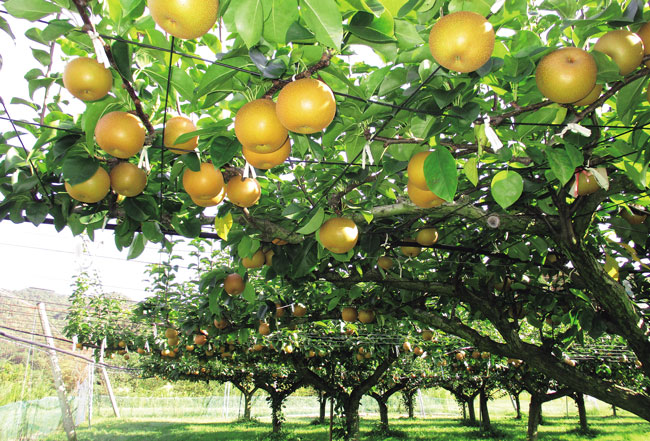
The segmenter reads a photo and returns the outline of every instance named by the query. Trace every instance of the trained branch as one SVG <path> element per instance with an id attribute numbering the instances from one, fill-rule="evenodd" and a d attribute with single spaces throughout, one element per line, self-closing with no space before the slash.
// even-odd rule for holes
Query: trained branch
<path id="1" fill-rule="evenodd" d="M 595 110 L 600 107 L 617 92 L 625 86 L 638 79 L 646 77 L 650 72 L 650 68 L 644 66 L 644 68 L 612 84 L 612 86 L 606 91 L 593 103 L 581 112 L 577 114 L 572 123 L 577 123 L 581 121 Z M 650 60 L 650 56 L 646 56 L 643 60 Z"/>
<path id="2" fill-rule="evenodd" d="M 273 86 L 264 94 L 264 98 L 270 99 L 272 97 L 286 85 L 291 82 L 300 79 L 309 78 L 316 72 L 329 66 L 333 53 L 332 51 L 328 50 L 323 53 L 323 54 L 319 62 L 311 66 L 306 70 L 295 75 L 292 80 L 286 80 L 276 79 L 272 80 Z"/>

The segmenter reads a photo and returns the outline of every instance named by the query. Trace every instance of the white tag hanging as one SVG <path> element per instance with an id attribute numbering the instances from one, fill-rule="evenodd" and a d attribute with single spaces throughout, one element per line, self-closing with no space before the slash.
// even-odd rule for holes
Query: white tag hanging
<path id="1" fill-rule="evenodd" d="M 256 179 L 256 173 L 253 167 L 246 160 L 245 168 L 244 166 L 243 178 L 245 179 L 251 177 L 252 179 Z"/>
<path id="2" fill-rule="evenodd" d="M 485 134 L 494 152 L 496 152 L 503 147 L 503 144 L 494 130 L 490 124 L 490 117 L 486 116 L 484 119 L 484 128 Z"/>
<path id="3" fill-rule="evenodd" d="M 366 160 L 367 162 L 368 160 L 369 164 L 374 165 L 374 159 L 371 152 L 369 144 L 366 144 L 363 149 L 362 154 L 362 169 L 366 169 Z"/>
<path id="4" fill-rule="evenodd" d="M 566 127 L 558 134 L 556 136 L 563 138 L 565 134 L 569 131 L 579 134 L 585 137 L 589 137 L 591 134 L 591 130 L 580 125 L 576 123 L 568 123 Z"/>
<path id="5" fill-rule="evenodd" d="M 145 147 L 141 152 L 138 164 L 138 168 L 143 168 L 147 171 L 151 170 L 150 164 L 148 156 L 148 147 Z"/>
<path id="6" fill-rule="evenodd" d="M 110 62 L 104 49 L 104 43 L 99 34 L 95 31 L 88 31 L 88 34 L 92 41 L 97 59 L 97 62 L 104 65 L 108 70 L 111 66 Z"/>

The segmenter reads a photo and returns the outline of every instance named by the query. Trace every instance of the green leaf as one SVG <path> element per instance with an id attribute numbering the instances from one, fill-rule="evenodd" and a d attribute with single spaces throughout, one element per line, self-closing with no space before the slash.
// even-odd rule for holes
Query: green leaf
<path id="1" fill-rule="evenodd" d="M 339 296 L 338 296 L 331 298 L 328 304 L 328 308 L 327 311 L 329 312 L 335 309 L 338 305 L 340 301 L 341 300 Z"/>
<path id="2" fill-rule="evenodd" d="M 218 301 L 222 294 L 224 288 L 215 288 L 211 289 L 208 295 L 210 312 L 213 314 L 218 315 L 221 313 L 221 308 Z"/>
<path id="3" fill-rule="evenodd" d="M 228 235 L 232 227 L 233 223 L 233 218 L 231 212 L 228 212 L 225 216 L 221 217 L 215 217 L 215 230 L 218 236 L 224 240 L 228 240 Z"/>
<path id="4" fill-rule="evenodd" d="M 490 14 L 491 4 L 483 0 L 450 0 L 448 7 L 450 13 L 461 11 L 470 11 L 475 12 L 481 15 L 486 16 Z"/>
<path id="5" fill-rule="evenodd" d="M 237 247 L 237 253 L 240 258 L 250 257 L 253 253 L 257 251 L 257 248 L 253 250 L 252 247 L 253 243 L 253 239 L 248 236 L 243 236 L 240 241 Z"/>
<path id="6" fill-rule="evenodd" d="M 219 64 L 212 64 L 205 73 L 202 78 L 196 91 L 195 100 L 221 87 L 232 78 L 234 70 L 231 67 L 237 67 L 242 68 L 246 66 L 251 62 L 249 58 L 239 57 L 230 58 L 220 61 Z"/>
<path id="7" fill-rule="evenodd" d="M 581 154 L 579 159 L 573 154 L 569 154 L 566 149 L 562 147 L 558 148 L 546 147 L 545 152 L 547 157 L 552 171 L 556 178 L 558 178 L 563 186 L 574 176 L 575 170 L 578 166 L 582 165 L 583 160 Z"/>
<path id="8" fill-rule="evenodd" d="M 648 79 L 644 77 L 636 80 L 626 85 L 617 93 L 616 104 L 616 108 L 618 117 L 627 121 L 631 121 L 631 116 L 642 101 L 646 100 L 646 94 L 643 92 Z M 624 117 L 628 116 L 627 119 Z"/>
<path id="9" fill-rule="evenodd" d="M 301 228 L 296 233 L 306 235 L 312 233 L 319 229 L 323 222 L 325 213 L 323 208 L 319 206 L 319 208 L 309 221 Z"/>
<path id="10" fill-rule="evenodd" d="M 132 219 L 138 222 L 144 222 L 149 219 L 149 215 L 145 212 L 144 208 L 138 201 L 133 198 L 126 198 L 123 204 L 124 209 L 127 216 Z"/>
<path id="11" fill-rule="evenodd" d="M 33 225 L 38 226 L 45 220 L 49 212 L 49 208 L 46 204 L 34 202 L 27 205 L 25 211 L 26 217 Z"/>
<path id="12" fill-rule="evenodd" d="M 392 17 L 387 10 L 378 18 L 371 13 L 360 11 L 355 14 L 350 21 L 349 26 L 350 31 L 356 36 L 365 40 L 382 43 L 395 41 L 394 34 L 394 22 Z"/>
<path id="13" fill-rule="evenodd" d="M 40 36 L 45 40 L 50 42 L 55 40 L 75 28 L 66 20 L 59 20 L 55 19 L 50 21 L 48 25 L 44 28 Z"/>
<path id="14" fill-rule="evenodd" d="M 287 32 L 291 25 L 293 23 L 299 19 L 298 8 L 298 0 L 271 0 L 262 3 L 265 10 L 266 19 L 263 26 L 263 36 L 268 41 L 282 44 L 286 44 L 286 40 Z"/>
<path id="15" fill-rule="evenodd" d="M 36 21 L 48 15 L 59 12 L 61 11 L 61 7 L 45 0 L 9 0 L 3 3 L 4 8 L 14 17 L 21 18 L 31 21 Z"/>
<path id="16" fill-rule="evenodd" d="M 0 17 L 0 29 L 7 33 L 14 41 L 16 39 L 9 25 L 5 19 L 3 18 L 5 17 Z"/>
<path id="17" fill-rule="evenodd" d="M 555 120 L 560 107 L 551 105 L 528 114 L 520 121 L 528 124 L 517 126 L 517 132 L 520 139 L 521 139 L 536 130 L 541 130 L 539 125 L 548 124 Z"/>
<path id="18" fill-rule="evenodd" d="M 139 233 L 135 237 L 129 249 L 127 256 L 127 260 L 131 260 L 136 258 L 140 256 L 143 252 L 145 248 L 147 241 L 144 235 Z"/>
<path id="19" fill-rule="evenodd" d="M 442 199 L 449 202 L 453 201 L 458 185 L 458 177 L 456 161 L 452 154 L 444 147 L 435 147 L 427 157 L 424 163 L 424 172 L 427 184 L 430 190 Z"/>
<path id="20" fill-rule="evenodd" d="M 158 243 L 162 241 L 164 237 L 161 231 L 159 223 L 155 221 L 150 221 L 142 223 L 142 231 L 146 239 L 151 242 Z"/>
<path id="21" fill-rule="evenodd" d="M 478 176 L 477 161 L 477 157 L 473 157 L 469 158 L 464 165 L 463 169 L 466 176 L 475 187 L 478 183 Z"/>
<path id="22" fill-rule="evenodd" d="M 133 82 L 131 65 L 132 61 L 132 55 L 130 45 L 122 41 L 119 40 L 114 42 L 111 48 L 118 71 L 127 79 L 132 82 Z"/>
<path id="23" fill-rule="evenodd" d="M 515 171 L 508 170 L 497 173 L 493 178 L 491 186 L 491 193 L 494 199 L 504 210 L 518 200 L 523 192 L 523 178 Z"/>
<path id="24" fill-rule="evenodd" d="M 313 32 L 318 42 L 328 47 L 332 48 L 339 49 L 342 43 L 343 35 L 342 17 L 337 4 L 335 0 L 300 0 L 300 9 L 302 13 L 302 17 L 306 23 L 308 28 Z"/>
<path id="25" fill-rule="evenodd" d="M 86 138 L 86 149 L 90 155 L 94 155 L 95 150 L 94 133 L 95 128 L 99 119 L 104 115 L 115 109 L 121 108 L 120 104 L 114 102 L 112 98 L 109 98 L 88 104 L 82 118 L 84 131 Z"/>
<path id="26" fill-rule="evenodd" d="M 255 0 L 242 0 L 237 3 L 235 14 L 235 24 L 237 32 L 242 38 L 247 47 L 250 48 L 258 44 L 262 35 L 264 20 L 262 2 Z"/>
<path id="27" fill-rule="evenodd" d="M 193 172 L 199 172 L 201 167 L 201 162 L 196 152 L 189 152 L 189 153 L 181 155 L 180 156 L 181 161 Z"/>
<path id="28" fill-rule="evenodd" d="M 175 66 L 172 66 L 172 75 L 171 82 L 176 91 L 180 94 L 182 98 L 189 102 L 193 100 L 194 96 L 194 92 L 195 86 L 194 81 L 191 77 L 186 71 Z"/>
<path id="29" fill-rule="evenodd" d="M 242 292 L 242 296 L 247 302 L 252 303 L 256 300 L 256 295 L 255 290 L 252 283 L 246 283 L 244 291 Z"/>
<path id="30" fill-rule="evenodd" d="M 210 145 L 210 155 L 213 165 L 217 168 L 231 161 L 234 156 L 241 152 L 241 145 L 237 139 L 220 136 L 213 139 Z"/>
<path id="31" fill-rule="evenodd" d="M 73 156 L 65 159 L 62 166 L 64 180 L 71 185 L 75 185 L 86 181 L 92 177 L 101 165 L 93 159 L 86 157 L 81 157 Z"/>
<path id="32" fill-rule="evenodd" d="M 591 51 L 590 53 L 596 62 L 598 70 L 597 73 L 597 83 L 601 84 L 620 80 L 622 77 L 618 66 L 612 58 L 602 52 L 596 51 Z"/>

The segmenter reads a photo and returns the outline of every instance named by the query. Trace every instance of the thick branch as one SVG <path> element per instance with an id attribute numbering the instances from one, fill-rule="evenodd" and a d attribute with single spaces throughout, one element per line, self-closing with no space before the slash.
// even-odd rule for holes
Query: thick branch
<path id="1" fill-rule="evenodd" d="M 539 371 L 561 382 L 572 389 L 581 391 L 611 404 L 616 405 L 650 421 L 650 397 L 600 379 L 585 374 L 574 368 L 570 367 L 543 349 L 534 345 L 523 342 L 517 337 L 516 341 L 509 341 L 505 343 L 500 343 L 479 333 L 462 322 L 419 310 L 413 317 L 424 323 L 467 340 L 479 348 L 502 356 L 522 359 Z"/>

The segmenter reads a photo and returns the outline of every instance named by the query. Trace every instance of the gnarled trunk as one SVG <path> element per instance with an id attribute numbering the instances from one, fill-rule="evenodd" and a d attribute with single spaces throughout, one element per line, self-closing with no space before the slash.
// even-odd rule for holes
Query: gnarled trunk
<path id="1" fill-rule="evenodd" d="M 319 418 L 318 420 L 320 424 L 325 424 L 326 414 L 327 396 L 325 392 L 320 391 L 319 394 L 318 398 L 319 402 Z"/>
<path id="2" fill-rule="evenodd" d="M 538 437 L 538 429 L 540 421 L 542 405 L 542 400 L 540 396 L 533 394 L 531 397 L 529 408 L 528 423 L 527 437 L 527 441 L 537 441 Z"/>
<path id="3" fill-rule="evenodd" d="M 477 423 L 476 422 L 476 417 L 475 408 L 474 404 L 475 396 L 473 396 L 467 399 L 467 403 L 469 418 L 469 422 L 473 424 Z"/>
<path id="4" fill-rule="evenodd" d="M 380 415 L 380 424 L 383 430 L 388 430 L 389 423 L 388 416 L 388 406 L 386 400 L 378 400 L 379 409 Z"/>
<path id="5" fill-rule="evenodd" d="M 487 393 L 482 389 L 479 396 L 479 400 L 481 419 L 481 426 L 483 430 L 491 430 L 491 425 L 489 413 L 488 408 L 488 397 Z"/>
<path id="6" fill-rule="evenodd" d="M 279 433 L 282 429 L 282 425 L 284 418 L 282 408 L 282 404 L 284 400 L 282 396 L 273 394 L 271 397 L 272 423 L 272 429 L 273 433 Z"/>
<path id="7" fill-rule="evenodd" d="M 251 418 L 252 403 L 252 399 L 254 395 L 257 390 L 257 388 L 254 389 L 250 391 L 241 392 L 243 393 L 244 401 L 244 412 L 243 419 L 246 420 L 250 420 Z"/>
<path id="8" fill-rule="evenodd" d="M 516 412 L 516 416 L 515 419 L 519 420 L 522 418 L 521 411 L 520 394 L 516 394 L 514 397 L 515 401 Z"/>
<path id="9" fill-rule="evenodd" d="M 408 418 L 413 420 L 414 416 L 414 397 L 415 391 L 407 390 L 409 391 L 405 391 L 401 394 L 403 395 L 403 400 L 408 413 Z"/>
<path id="10" fill-rule="evenodd" d="M 360 399 L 356 398 L 350 397 L 344 406 L 346 428 L 345 441 L 360 441 L 359 416 L 359 411 Z"/>
<path id="11" fill-rule="evenodd" d="M 584 396 L 582 393 L 576 393 L 572 395 L 572 397 L 577 405 L 579 416 L 579 420 L 580 428 L 583 432 L 588 430 L 588 426 Z"/>

